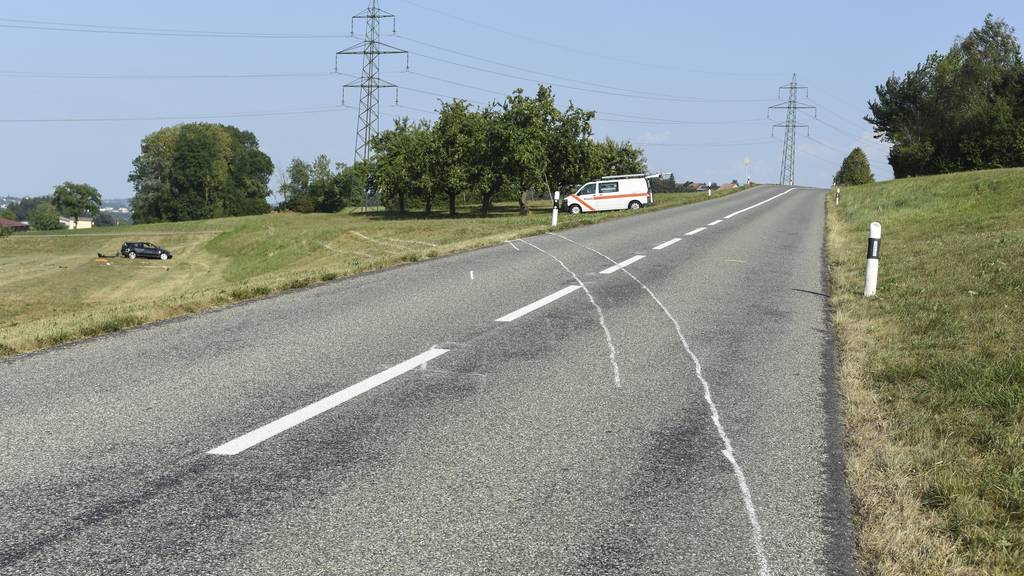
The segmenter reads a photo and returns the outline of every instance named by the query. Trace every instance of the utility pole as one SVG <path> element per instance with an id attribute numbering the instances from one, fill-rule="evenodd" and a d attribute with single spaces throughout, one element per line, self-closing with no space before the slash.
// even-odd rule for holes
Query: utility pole
<path id="1" fill-rule="evenodd" d="M 809 125 L 797 123 L 797 110 L 806 109 L 814 109 L 816 114 L 816 107 L 800 103 L 798 99 L 799 90 L 803 90 L 807 97 L 807 88 L 796 83 L 796 74 L 794 74 L 791 82 L 779 88 L 781 94 L 781 90 L 788 90 L 788 101 L 769 107 L 767 118 L 771 119 L 771 111 L 777 109 L 785 109 L 787 113 L 785 122 L 774 124 L 772 128 L 772 136 L 776 128 L 785 128 L 785 137 L 779 183 L 783 185 L 793 185 L 795 179 L 794 172 L 795 166 L 796 128 L 806 128 L 809 136 Z"/>
<path id="2" fill-rule="evenodd" d="M 382 20 L 391 18 L 394 34 L 395 30 L 395 16 L 380 9 L 378 0 L 370 0 L 368 8 L 352 17 L 351 24 L 351 32 L 354 36 L 354 24 L 357 19 L 365 20 L 365 34 L 362 42 L 336 53 L 336 72 L 338 55 L 361 55 L 363 59 L 362 73 L 359 79 L 343 85 L 342 96 L 343 105 L 345 88 L 360 88 L 360 100 L 354 159 L 354 165 L 372 158 L 371 140 L 379 132 L 379 96 L 378 91 L 382 88 L 395 88 L 397 105 L 397 85 L 380 78 L 379 71 L 380 56 L 390 54 L 406 54 L 406 66 L 408 70 L 408 51 L 380 42 L 380 25 Z M 375 205 L 379 202 L 371 174 L 368 178 L 367 186 L 362 199 L 362 206 Z"/>

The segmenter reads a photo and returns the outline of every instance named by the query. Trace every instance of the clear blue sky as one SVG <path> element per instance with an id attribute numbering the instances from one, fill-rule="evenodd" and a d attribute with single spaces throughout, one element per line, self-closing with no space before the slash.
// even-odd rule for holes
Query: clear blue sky
<path id="1" fill-rule="evenodd" d="M 806 2 L 543 2 L 536 0 L 497 3 L 461 1 L 383 0 L 382 7 L 398 15 L 398 35 L 385 40 L 411 51 L 409 73 L 403 57 L 389 57 L 384 64 L 385 77 L 401 86 L 397 108 L 391 90 L 382 94 L 382 128 L 390 124 L 390 115 L 430 116 L 439 95 L 485 102 L 519 87 L 535 90 L 535 79 L 553 83 L 559 100 L 599 111 L 594 133 L 644 145 L 651 169 L 673 171 L 679 180 L 722 181 L 745 178 L 743 158 L 752 159 L 751 174 L 756 181 L 777 182 L 782 144 L 779 130 L 774 137 L 765 113 L 794 72 L 809 89 L 808 103 L 818 105 L 818 119 L 804 114 L 811 138 L 799 133 L 796 173 L 799 184 L 828 186 L 842 158 L 853 146 L 864 146 L 877 177 L 891 178 L 885 147 L 870 140 L 870 126 L 862 120 L 874 87 L 893 72 L 901 74 L 981 23 L 988 12 L 1024 28 L 1024 1 Z M 143 136 L 161 127 L 190 119 L 222 121 L 254 132 L 279 169 L 295 156 L 310 159 L 321 152 L 350 164 L 353 154 L 356 110 L 339 108 L 343 78 L 333 75 L 335 52 L 351 45 L 349 17 L 367 6 L 364 0 L 138 2 L 125 0 L 95 2 L 59 1 L 6 3 L 0 9 L 0 150 L 4 177 L 0 195 L 43 195 L 64 180 L 92 183 L 108 198 L 130 197 L 133 192 L 126 179 Z M 313 36 L 300 38 L 208 37 L 42 30 L 65 24 Z M 127 121 L 33 123 L 26 119 L 64 119 L 145 118 Z M 296 114 L 219 118 L 215 115 L 302 111 Z M 115 76 L 107 78 L 37 77 L 48 73 Z M 358 72 L 361 61 L 343 59 L 342 71 Z M 345 99 L 350 106 L 359 100 L 352 90 Z"/>

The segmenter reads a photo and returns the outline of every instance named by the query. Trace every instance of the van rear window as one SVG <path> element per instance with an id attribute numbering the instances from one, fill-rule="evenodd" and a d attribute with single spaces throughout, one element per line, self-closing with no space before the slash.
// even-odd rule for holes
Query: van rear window
<path id="1" fill-rule="evenodd" d="M 619 191 L 619 182 L 601 182 L 599 185 L 599 193 L 615 193 Z"/>

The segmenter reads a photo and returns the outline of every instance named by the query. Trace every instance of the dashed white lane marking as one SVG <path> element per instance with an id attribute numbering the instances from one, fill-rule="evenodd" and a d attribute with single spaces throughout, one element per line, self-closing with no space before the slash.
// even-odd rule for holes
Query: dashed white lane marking
<path id="1" fill-rule="evenodd" d="M 474 275 L 474 271 L 471 270 L 469 274 L 470 275 L 470 279 L 472 282 L 475 278 Z"/>
<path id="2" fill-rule="evenodd" d="M 797 188 L 791 188 L 781 193 L 762 201 L 732 213 L 724 217 L 724 219 L 729 219 L 735 216 L 744 212 L 762 205 L 786 194 L 796 189 Z"/>
<path id="3" fill-rule="evenodd" d="M 724 220 L 722 219 L 718 219 L 720 220 L 716 220 L 708 224 L 709 228 L 711 226 L 714 226 L 722 222 Z"/>
<path id="4" fill-rule="evenodd" d="M 751 494 L 742 469 L 737 461 L 729 438 L 722 424 L 717 407 L 712 397 L 709 384 L 704 377 L 700 361 L 693 352 L 677 321 L 667 308 L 647 286 L 628 270 L 623 271 L 645 290 L 673 324 L 678 337 L 694 366 L 695 373 L 703 388 L 704 398 L 713 422 L 724 447 L 722 454 L 730 463 L 742 495 L 744 505 L 752 531 L 752 539 L 759 564 L 758 576 L 770 576 L 770 570 L 764 549 L 762 532 Z M 616 261 L 594 249 L 580 244 L 564 236 L 553 233 L 549 233 L 592 252 L 611 262 Z"/>
<path id="5" fill-rule="evenodd" d="M 670 246 L 680 241 L 680 238 L 674 238 L 670 240 L 658 245 L 653 248 L 655 250 L 661 250 Z"/>
<path id="6" fill-rule="evenodd" d="M 691 236 L 696 234 L 706 229 L 706 227 L 702 227 L 695 229 L 685 234 L 685 236 Z"/>
<path id="7" fill-rule="evenodd" d="M 566 266 L 563 262 L 553 255 L 528 241 L 521 240 L 526 244 L 532 247 L 556 261 L 559 265 L 571 275 L 585 292 L 592 305 L 597 312 L 600 325 L 604 331 L 609 352 L 608 358 L 613 369 L 613 374 L 614 384 L 616 388 L 621 388 L 620 370 L 616 358 L 616 352 L 602 309 L 597 303 L 589 289 L 585 286 L 576 273 Z"/>
<path id="8" fill-rule="evenodd" d="M 628 266 L 633 263 L 634 263 L 646 257 L 643 255 L 636 255 L 601 271 L 600 274 L 605 274 L 605 275 L 613 273 Z"/>
<path id="9" fill-rule="evenodd" d="M 511 322 L 525 315 L 551 303 L 583 287 L 582 285 L 572 285 L 564 288 L 552 294 L 497 319 L 496 322 Z"/>
<path id="10" fill-rule="evenodd" d="M 450 351 L 445 349 L 433 348 L 425 352 L 309 405 L 215 448 L 206 453 L 213 455 L 235 455 L 333 408 L 434 359 Z"/>

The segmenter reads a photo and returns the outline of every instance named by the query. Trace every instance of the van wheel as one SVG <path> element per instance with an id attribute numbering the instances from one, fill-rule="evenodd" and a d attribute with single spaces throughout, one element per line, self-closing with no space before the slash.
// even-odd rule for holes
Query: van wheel
<path id="1" fill-rule="evenodd" d="M 633 210 L 638 209 L 642 206 L 640 202 L 635 200 L 629 203 L 629 209 Z"/>
<path id="2" fill-rule="evenodd" d="M 130 251 L 128 254 L 128 258 L 133 260 L 136 258 L 136 254 L 134 251 Z"/>
<path id="3" fill-rule="evenodd" d="M 580 214 L 582 211 L 582 207 L 576 204 L 571 205 L 569 211 L 573 214 Z"/>

